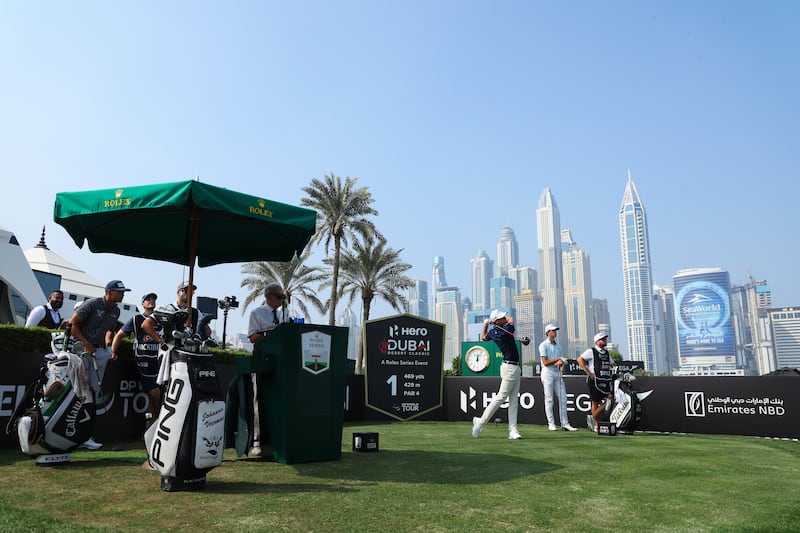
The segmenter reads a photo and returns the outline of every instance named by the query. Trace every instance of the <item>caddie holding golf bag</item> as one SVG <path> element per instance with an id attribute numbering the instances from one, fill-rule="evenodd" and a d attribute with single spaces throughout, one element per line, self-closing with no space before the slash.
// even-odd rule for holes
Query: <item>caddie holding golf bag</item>
<path id="1" fill-rule="evenodd" d="M 606 399 L 613 394 L 613 368 L 616 364 L 606 349 L 608 334 L 598 333 L 594 337 L 594 346 L 583 352 L 577 359 L 579 365 L 587 376 L 587 384 L 591 402 L 591 414 L 587 416 L 587 423 L 592 432 L 597 430 L 596 423 L 604 412 L 606 405 Z"/>
<path id="2" fill-rule="evenodd" d="M 208 346 L 216 346 L 212 340 L 203 341 L 186 324 L 188 314 L 186 309 L 168 310 L 158 308 L 143 324 L 148 333 L 159 342 L 162 360 L 157 381 L 160 385 L 167 385 L 156 421 L 145 431 L 145 443 L 148 453 L 149 464 L 161 473 L 161 488 L 165 491 L 194 490 L 204 488 L 208 471 L 221 464 L 223 451 L 225 407 L 224 397 L 217 378 L 212 354 L 208 352 Z M 161 325 L 163 336 L 158 334 L 152 324 L 148 324 L 152 319 Z"/>
<path id="3" fill-rule="evenodd" d="M 25 395 L 7 424 L 6 432 L 10 434 L 16 427 L 22 452 L 32 455 L 38 465 L 64 464 L 70 462 L 71 452 L 87 440 L 91 435 L 94 422 L 95 408 L 86 368 L 77 352 L 84 349 L 70 337 L 70 324 L 64 332 L 53 332 L 51 342 L 52 353 L 46 355 L 38 377 L 26 390 Z"/>

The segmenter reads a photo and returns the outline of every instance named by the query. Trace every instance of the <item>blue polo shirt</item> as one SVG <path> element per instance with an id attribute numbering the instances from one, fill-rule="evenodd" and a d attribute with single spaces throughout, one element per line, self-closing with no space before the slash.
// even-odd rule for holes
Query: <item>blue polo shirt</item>
<path id="1" fill-rule="evenodd" d="M 503 360 L 506 361 L 520 362 L 519 354 L 514 333 L 515 329 L 513 324 L 507 323 L 503 327 L 495 326 L 488 330 L 486 335 L 487 339 L 494 341 L 497 345 L 503 354 Z"/>

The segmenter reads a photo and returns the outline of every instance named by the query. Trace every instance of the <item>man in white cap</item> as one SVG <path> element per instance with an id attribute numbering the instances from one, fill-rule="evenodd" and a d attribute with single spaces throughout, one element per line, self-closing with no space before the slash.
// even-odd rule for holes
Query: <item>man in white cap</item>
<path id="1" fill-rule="evenodd" d="M 616 363 L 605 348 L 608 335 L 604 333 L 597 333 L 594 337 L 594 346 L 583 352 L 578 359 L 578 363 L 587 376 L 587 382 L 591 403 L 591 414 L 587 416 L 587 424 L 592 431 L 596 431 L 596 422 L 605 409 L 606 400 L 613 390 L 612 381 L 612 368 Z"/>
<path id="2" fill-rule="evenodd" d="M 568 418 L 566 391 L 562 370 L 565 363 L 562 357 L 562 350 L 556 339 L 559 327 L 553 324 L 548 324 L 545 328 L 546 339 L 539 346 L 539 354 L 542 367 L 541 376 L 545 399 L 544 408 L 549 430 L 554 432 L 558 429 L 555 423 L 553 410 L 554 396 L 559 400 L 559 420 L 564 431 L 577 431 L 577 429 L 570 425 Z"/>
<path id="3" fill-rule="evenodd" d="M 522 439 L 517 427 L 519 393 L 521 376 L 521 362 L 514 332 L 513 318 L 507 316 L 506 312 L 496 309 L 491 312 L 489 319 L 485 321 L 481 336 L 484 341 L 491 340 L 495 342 L 503 355 L 503 360 L 500 371 L 501 383 L 499 390 L 492 401 L 486 408 L 481 417 L 473 417 L 472 437 L 476 438 L 501 405 L 508 399 L 508 417 L 509 439 L 514 440 Z M 490 330 L 489 325 L 494 325 Z"/>

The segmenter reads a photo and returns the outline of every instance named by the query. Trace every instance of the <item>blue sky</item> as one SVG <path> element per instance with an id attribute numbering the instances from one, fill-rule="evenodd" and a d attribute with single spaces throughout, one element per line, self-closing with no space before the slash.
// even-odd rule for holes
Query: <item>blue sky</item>
<path id="1" fill-rule="evenodd" d="M 445 256 L 447 280 L 469 297 L 469 260 L 482 248 L 495 260 L 497 239 L 504 224 L 516 231 L 522 263 L 537 267 L 535 208 L 543 188 L 549 187 L 577 243 L 591 256 L 594 296 L 610 300 L 613 341 L 625 344 L 618 215 L 629 167 L 648 213 L 654 281 L 668 286 L 677 269 L 713 266 L 729 269 L 734 284 L 752 276 L 770 282 L 775 306 L 800 305 L 796 245 L 800 125 L 798 68 L 800 8 L 795 2 L 677 1 L 650 2 L 374 1 L 325 2 L 3 2 L 0 8 L 0 176 L 8 191 L 0 197 L 0 224 L 14 231 L 25 249 L 35 245 L 45 224 L 49 247 L 102 281 L 120 277 L 138 294 L 153 290 L 170 301 L 183 267 L 79 250 L 51 217 L 56 192 L 193 179 L 297 205 L 309 180 L 331 173 L 358 178 L 374 195 L 378 227 L 413 266 L 412 276 L 429 280 L 433 256 Z M 245 295 L 239 287 L 241 265 L 225 265 L 196 270 L 201 296 Z M 228 334 L 246 329 L 246 316 L 235 310 L 229 318 Z M 378 304 L 372 318 L 393 312 Z"/>

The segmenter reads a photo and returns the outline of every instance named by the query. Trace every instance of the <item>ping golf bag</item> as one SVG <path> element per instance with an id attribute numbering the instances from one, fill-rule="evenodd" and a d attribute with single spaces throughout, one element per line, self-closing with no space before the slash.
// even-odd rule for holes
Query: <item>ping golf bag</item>
<path id="1" fill-rule="evenodd" d="M 616 424 L 616 429 L 618 433 L 625 434 L 632 434 L 642 416 L 642 401 L 653 391 L 648 391 L 643 393 L 637 392 L 633 385 L 636 378 L 631 374 L 626 372 L 620 375 L 616 375 L 614 381 L 614 390 L 607 400 L 605 412 L 609 413 L 609 421 Z"/>
<path id="2" fill-rule="evenodd" d="M 37 378 L 27 389 L 23 398 L 9 420 L 6 430 L 8 434 L 16 427 L 22 452 L 32 455 L 38 465 L 64 464 L 70 462 L 71 452 L 91 436 L 95 415 L 94 399 L 81 358 L 77 353 L 83 349 L 81 344 L 72 341 L 68 324 L 66 332 L 52 332 L 51 353 L 46 355 Z"/>
<path id="3" fill-rule="evenodd" d="M 201 341 L 189 328 L 185 329 L 186 312 L 165 313 L 156 311 L 155 318 L 163 327 L 165 343 L 161 348 L 162 363 L 157 383 L 167 385 L 156 421 L 144 432 L 149 464 L 161 473 L 161 488 L 165 491 L 194 490 L 204 488 L 208 471 L 222 463 L 225 410 L 224 395 L 217 379 L 212 355 L 206 347 L 214 345 L 213 341 Z"/>

